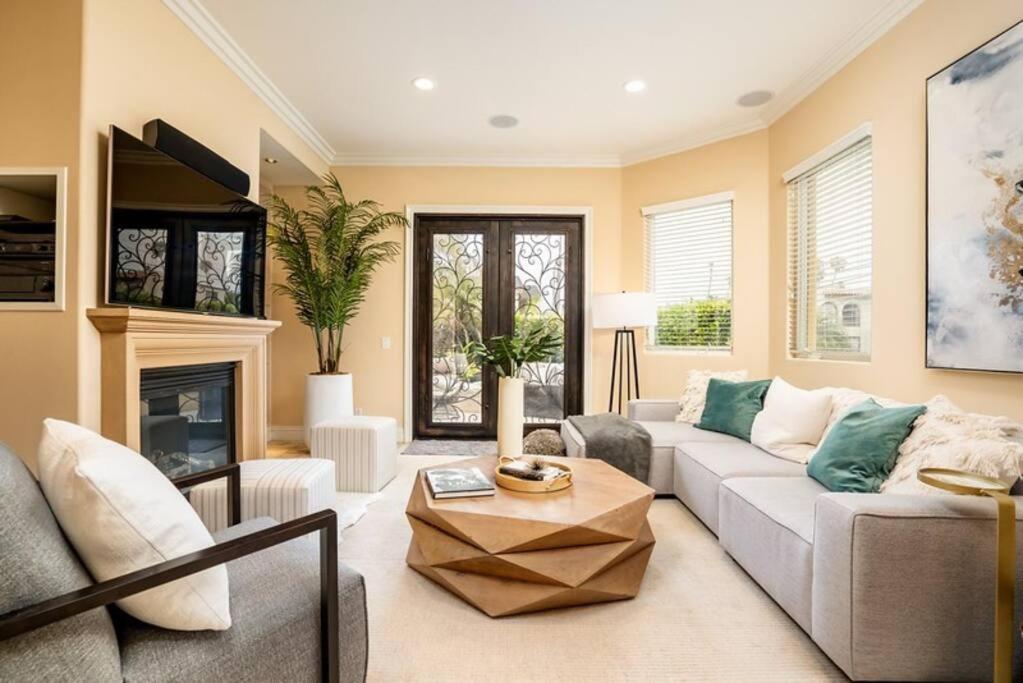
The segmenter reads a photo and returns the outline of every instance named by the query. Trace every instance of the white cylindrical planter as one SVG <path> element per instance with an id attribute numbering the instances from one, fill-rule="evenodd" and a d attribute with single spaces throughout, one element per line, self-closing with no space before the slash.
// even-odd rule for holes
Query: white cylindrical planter
<path id="1" fill-rule="evenodd" d="M 504 457 L 520 457 L 523 453 L 524 401 L 524 380 L 520 378 L 501 377 L 499 381 L 498 422 L 498 455 Z"/>
<path id="2" fill-rule="evenodd" d="M 325 420 L 353 416 L 353 395 L 352 374 L 345 374 L 313 374 L 307 375 L 305 396 L 304 437 L 306 445 L 309 446 L 311 427 Z"/>

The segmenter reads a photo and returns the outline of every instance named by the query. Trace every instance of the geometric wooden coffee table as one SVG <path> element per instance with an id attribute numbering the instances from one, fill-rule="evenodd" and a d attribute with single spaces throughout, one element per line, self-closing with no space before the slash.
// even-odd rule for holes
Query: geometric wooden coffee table
<path id="1" fill-rule="evenodd" d="M 503 616 L 569 606 L 628 599 L 637 595 L 655 540 L 646 517 L 655 490 L 599 460 L 575 458 L 568 461 L 573 470 L 573 485 L 561 491 L 545 494 L 518 493 L 497 487 L 494 497 L 433 500 L 421 471 L 417 476 L 406 511 L 413 533 L 407 556 L 408 565 L 493 618 Z M 450 463 L 439 467 L 478 467 L 492 480 L 497 457 L 484 457 Z"/>

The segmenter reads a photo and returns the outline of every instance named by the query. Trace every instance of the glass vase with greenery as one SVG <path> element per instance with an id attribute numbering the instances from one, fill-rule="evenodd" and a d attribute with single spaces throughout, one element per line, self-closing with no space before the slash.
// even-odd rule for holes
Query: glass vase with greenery
<path id="1" fill-rule="evenodd" d="M 494 336 L 482 342 L 471 342 L 465 346 L 465 351 L 470 360 L 476 364 L 492 366 L 500 377 L 520 378 L 524 366 L 529 363 L 548 361 L 562 350 L 563 341 L 561 333 L 540 320 L 523 323 L 518 334 Z"/>
<path id="2" fill-rule="evenodd" d="M 492 366 L 499 376 L 497 433 L 498 439 L 498 453 L 501 458 L 516 458 L 522 455 L 522 448 L 524 421 L 524 390 L 525 382 L 522 376 L 523 368 L 528 364 L 548 361 L 560 351 L 563 344 L 563 337 L 559 329 L 554 329 L 543 319 L 519 322 L 517 334 L 494 336 L 482 342 L 471 342 L 465 346 L 466 354 L 474 364 Z"/>

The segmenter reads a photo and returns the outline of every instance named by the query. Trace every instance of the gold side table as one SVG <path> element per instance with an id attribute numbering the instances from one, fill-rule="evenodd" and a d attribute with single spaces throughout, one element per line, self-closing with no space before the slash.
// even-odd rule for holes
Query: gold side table
<path id="1" fill-rule="evenodd" d="M 997 480 L 967 471 L 941 468 L 921 468 L 918 472 L 918 480 L 928 485 L 961 495 L 978 495 L 992 497 L 997 505 L 997 574 L 996 585 L 994 680 L 998 683 L 1009 683 L 1012 678 L 1012 668 L 1014 633 L 1014 599 L 1016 543 L 1015 532 L 1016 505 L 1009 493 L 1009 487 Z"/>

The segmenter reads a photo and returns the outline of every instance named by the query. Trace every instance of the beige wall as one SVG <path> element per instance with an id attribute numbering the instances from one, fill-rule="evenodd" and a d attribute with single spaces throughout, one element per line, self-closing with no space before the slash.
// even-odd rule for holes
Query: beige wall
<path id="1" fill-rule="evenodd" d="M 251 176 L 250 198 L 258 200 L 260 131 L 261 127 L 318 174 L 326 171 L 326 165 L 208 48 L 158 0 L 87 0 L 84 21 L 83 89 L 81 127 L 82 190 L 80 211 L 85 238 L 78 254 L 81 276 L 78 283 L 85 309 L 102 301 L 101 263 L 105 241 L 105 217 L 106 140 L 110 123 L 140 137 L 145 121 L 160 117 L 197 139 Z M 79 316 L 79 420 L 87 426 L 98 427 L 100 415 L 99 394 L 99 335 L 84 315 Z"/>
<path id="2" fill-rule="evenodd" d="M 846 385 L 905 400 L 922 400 L 942 392 L 967 409 L 1023 417 L 1023 376 L 924 369 L 925 303 L 925 78 L 1023 18 L 1023 10 L 1018 0 L 929 0 L 770 128 L 771 334 L 771 371 L 804 386 Z M 873 350 L 871 363 L 846 363 L 789 359 L 786 347 L 786 209 L 782 172 L 868 120 L 873 124 L 874 210 Z"/>
<path id="3" fill-rule="evenodd" d="M 768 163 L 768 133 L 764 130 L 696 149 L 627 167 L 622 172 L 622 262 L 623 286 L 631 291 L 644 288 L 644 224 L 640 209 L 646 206 L 730 191 L 734 193 L 733 208 L 733 347 L 731 354 L 665 351 L 640 351 L 641 390 L 644 397 L 678 397 L 689 369 L 747 369 L 754 378 L 769 375 L 769 358 L 766 335 L 769 324 L 768 267 L 768 198 L 767 185 Z"/>
<path id="4" fill-rule="evenodd" d="M 442 167 L 343 167 L 334 169 L 351 199 L 373 198 L 388 210 L 403 211 L 408 204 L 590 206 L 593 214 L 592 232 L 584 237 L 592 241 L 592 288 L 595 293 L 620 289 L 620 264 L 621 172 L 617 169 L 550 169 Z M 361 312 L 346 333 L 342 366 L 354 374 L 355 406 L 367 414 L 392 416 L 403 423 L 404 303 L 404 254 L 378 271 Z M 271 368 L 272 397 L 270 422 L 279 428 L 302 425 L 305 374 L 316 368 L 310 333 L 294 319 L 290 303 L 274 298 L 273 315 L 285 323 L 273 337 Z M 608 380 L 603 370 L 610 365 L 610 335 L 594 334 L 593 375 L 587 390 L 596 399 L 606 396 Z M 296 188 L 276 188 L 281 195 L 294 200 Z M 390 336 L 393 346 L 388 350 L 381 349 L 381 337 Z M 390 237 L 404 244 L 406 236 L 396 231 Z M 276 267 L 272 278 L 277 282 L 281 276 Z"/>
<path id="5" fill-rule="evenodd" d="M 0 107 L 0 165 L 69 165 L 69 233 L 67 313 L 0 313 L 0 355 L 6 362 L 0 405 L 0 438 L 11 443 L 25 460 L 33 464 L 42 417 L 58 416 L 98 429 L 101 411 L 99 337 L 84 312 L 102 301 L 102 266 L 105 238 L 106 150 L 108 126 L 112 123 L 139 137 L 145 121 L 161 117 L 212 148 L 252 177 L 252 199 L 257 197 L 261 128 L 317 173 L 325 172 L 326 164 L 173 14 L 158 0 L 5 0 L 0 4 L 0 23 L 8 30 L 0 48 L 0 76 L 5 100 L 20 102 L 19 107 Z"/>
<path id="6" fill-rule="evenodd" d="M 930 0 L 767 130 L 622 169 L 557 169 L 350 167 L 336 169 L 351 197 L 374 198 L 395 211 L 412 204 L 593 206 L 593 292 L 642 286 L 642 206 L 728 190 L 735 191 L 735 344 L 732 356 L 641 355 L 645 396 L 676 397 L 689 367 L 746 367 L 755 375 L 781 374 L 804 386 L 831 384 L 855 386 L 903 399 L 920 400 L 941 391 L 968 408 L 1023 417 L 1021 376 L 924 370 L 924 78 L 1021 18 L 1015 0 Z M 99 426 L 99 339 L 83 312 L 101 300 L 100 266 L 103 252 L 106 131 L 111 122 L 137 135 L 145 121 L 160 116 L 201 140 L 253 176 L 253 198 L 258 187 L 259 129 L 264 128 L 318 174 L 326 165 L 158 0 L 7 0 L 0 4 L 0 22 L 11 29 L 0 48 L 0 77 L 6 96 L 23 106 L 0 108 L 0 165 L 69 166 L 67 309 L 66 313 L 0 313 L 0 354 L 7 362 L 0 404 L 0 435 L 32 463 L 42 417 L 52 415 Z M 874 358 L 869 364 L 789 360 L 785 343 L 785 205 L 780 173 L 866 120 L 873 122 L 875 141 Z M 357 406 L 366 412 L 403 418 L 403 259 L 380 270 L 362 313 L 348 332 L 344 366 L 355 374 Z M 281 426 L 301 425 L 303 376 L 314 366 L 308 331 L 296 323 L 287 304 L 274 299 L 272 312 L 286 323 L 272 341 L 272 423 Z M 589 393 L 597 410 L 606 394 L 611 335 L 595 331 Z M 393 340 L 390 350 L 380 348 L 384 335 Z M 25 70 L 26 53 L 40 56 Z"/>
<path id="7" fill-rule="evenodd" d="M 969 409 L 1023 417 L 1023 376 L 928 370 L 924 369 L 924 82 L 926 77 L 1022 18 L 1017 1 L 929 0 L 769 129 L 614 171 L 572 169 L 338 168 L 340 177 L 353 197 L 373 197 L 395 211 L 417 203 L 546 203 L 594 205 L 597 222 L 594 292 L 641 288 L 643 284 L 643 206 L 731 190 L 735 193 L 734 290 L 734 347 L 730 356 L 641 352 L 642 389 L 646 397 L 677 397 L 689 368 L 747 368 L 754 377 L 779 374 L 803 386 L 847 385 L 906 400 L 923 400 L 940 391 Z M 867 120 L 873 123 L 875 168 L 873 354 L 870 364 L 788 359 L 786 344 L 786 204 L 782 173 Z M 367 412 L 402 417 L 402 266 L 396 263 L 379 274 L 365 309 L 348 334 L 345 368 L 356 373 L 356 405 Z M 286 323 L 274 341 L 272 422 L 281 426 L 302 424 L 302 376 L 313 364 L 307 332 L 294 321 L 285 302 L 278 302 L 274 309 Z M 600 409 L 606 395 L 609 336 L 598 331 L 590 387 L 593 409 Z M 390 351 L 380 349 L 380 336 L 390 336 L 395 344 Z"/>
<path id="8" fill-rule="evenodd" d="M 78 140 L 81 52 L 81 2 L 77 0 L 4 0 L 0 5 L 0 26 L 4 26 L 4 38 L 0 43 L 0 85 L 4 106 L 0 106 L 0 166 L 68 166 L 68 251 L 72 255 L 80 242 L 77 216 Z M 0 437 L 32 466 L 42 418 L 52 416 L 73 420 L 77 417 L 76 384 L 76 262 L 68 257 L 66 312 L 22 312 L 0 311 L 0 356 L 3 360 L 0 383 Z"/>

